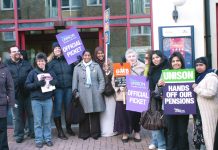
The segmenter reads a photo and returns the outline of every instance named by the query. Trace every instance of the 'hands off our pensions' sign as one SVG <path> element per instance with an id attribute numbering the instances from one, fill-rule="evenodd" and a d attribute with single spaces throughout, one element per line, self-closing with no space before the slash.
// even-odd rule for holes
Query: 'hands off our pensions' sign
<path id="1" fill-rule="evenodd" d="M 195 114 L 196 112 L 196 102 L 195 95 L 193 91 L 192 86 L 195 81 L 195 73 L 194 69 L 181 69 L 177 70 L 163 70 L 162 73 L 162 80 L 164 80 L 166 84 L 163 89 L 164 112 L 164 114 L 177 115 L 191 114 Z"/>

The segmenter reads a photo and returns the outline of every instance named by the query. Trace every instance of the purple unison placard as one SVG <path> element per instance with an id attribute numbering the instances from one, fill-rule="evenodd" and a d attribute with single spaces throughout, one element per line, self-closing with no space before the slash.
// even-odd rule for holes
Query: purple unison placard
<path id="1" fill-rule="evenodd" d="M 70 64 L 76 61 L 77 61 L 77 57 L 82 55 L 82 54 L 85 49 L 81 39 L 79 35 L 79 34 L 76 29 L 72 27 L 71 29 L 63 31 L 63 32 L 57 35 L 56 36 L 57 39 L 59 44 L 60 44 L 62 50 L 65 58 L 68 64 Z"/>
<path id="2" fill-rule="evenodd" d="M 189 83 L 185 82 L 187 83 L 166 83 L 166 84 L 163 89 L 163 93 L 164 109 L 164 114 L 173 115 L 179 115 L 192 114 L 196 114 L 196 103 L 195 94 L 193 91 L 193 87 L 192 89 L 193 82 Z"/>
<path id="3" fill-rule="evenodd" d="M 126 84 L 127 88 L 126 97 L 126 110 L 129 110 L 137 112 L 142 112 L 146 110 L 148 110 L 148 106 L 150 98 L 149 81 L 145 78 L 147 77 L 141 76 L 135 76 L 130 75 L 126 76 Z"/>

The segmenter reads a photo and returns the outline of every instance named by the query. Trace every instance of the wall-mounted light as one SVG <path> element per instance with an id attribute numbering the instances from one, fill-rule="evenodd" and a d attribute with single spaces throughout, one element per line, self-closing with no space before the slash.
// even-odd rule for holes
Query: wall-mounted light
<path id="1" fill-rule="evenodd" d="M 184 3 L 187 1 L 185 0 L 172 0 L 172 1 L 174 5 L 174 9 L 172 13 L 173 20 L 176 22 L 177 22 L 179 15 L 177 10 L 177 6 L 181 6 L 185 4 Z"/>

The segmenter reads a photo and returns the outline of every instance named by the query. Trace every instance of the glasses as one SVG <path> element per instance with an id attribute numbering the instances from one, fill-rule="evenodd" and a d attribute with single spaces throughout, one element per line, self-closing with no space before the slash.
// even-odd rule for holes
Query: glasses
<path id="1" fill-rule="evenodd" d="M 10 48 L 11 53 L 20 53 L 19 49 L 17 47 L 14 47 Z"/>
<path id="2" fill-rule="evenodd" d="M 18 53 L 19 55 L 20 51 L 11 51 L 11 53 Z"/>

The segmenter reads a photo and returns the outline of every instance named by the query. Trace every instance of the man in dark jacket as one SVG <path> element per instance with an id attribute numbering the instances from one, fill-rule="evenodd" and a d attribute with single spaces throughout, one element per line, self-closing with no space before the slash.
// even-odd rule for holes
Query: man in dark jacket
<path id="1" fill-rule="evenodd" d="M 0 96 L 0 150 L 8 150 L 7 132 L 7 113 L 9 106 L 13 106 L 14 104 L 14 86 L 12 77 L 9 71 L 4 64 L 1 63 L 1 56 L 0 59 Z"/>
<path id="2" fill-rule="evenodd" d="M 70 115 L 68 110 L 71 110 L 71 105 L 70 103 L 72 99 L 72 80 L 74 65 L 68 65 L 63 55 L 60 47 L 58 43 L 56 41 L 52 46 L 54 55 L 54 59 L 49 63 L 49 70 L 53 71 L 57 77 L 57 81 L 54 99 L 54 120 L 58 133 L 58 137 L 61 139 L 66 140 L 67 138 L 64 133 L 62 128 L 61 117 L 62 107 L 62 103 L 64 103 L 64 104 L 66 126 L 67 133 L 71 135 L 75 135 L 71 128 L 71 122 L 69 122 L 66 118 L 70 118 L 66 115 Z"/>
<path id="3" fill-rule="evenodd" d="M 27 116 L 29 130 L 29 134 L 33 139 L 34 135 L 33 120 L 33 116 L 31 106 L 30 98 L 28 90 L 26 90 L 24 85 L 28 74 L 32 69 L 32 68 L 31 64 L 27 61 L 20 58 L 20 52 L 18 48 L 19 47 L 14 46 L 10 48 L 10 55 L 11 59 L 6 62 L 6 64 L 12 76 L 14 82 L 15 94 L 15 104 L 13 109 L 14 127 L 14 135 L 17 143 L 21 143 L 23 141 L 24 137 L 25 119 L 26 121 L 25 116 Z"/>

